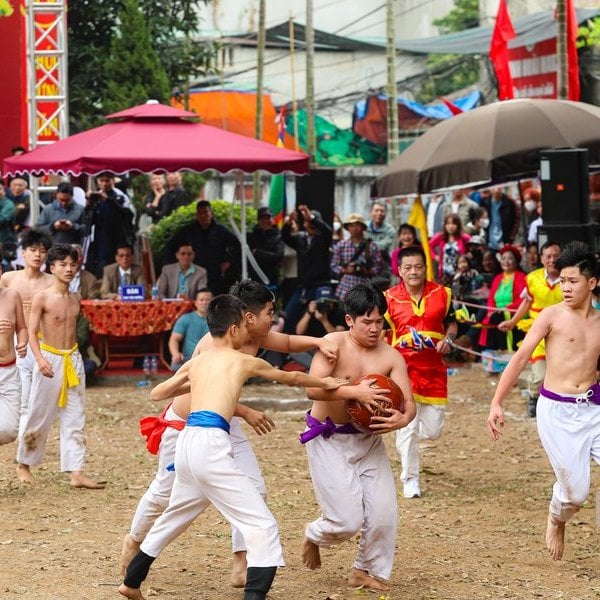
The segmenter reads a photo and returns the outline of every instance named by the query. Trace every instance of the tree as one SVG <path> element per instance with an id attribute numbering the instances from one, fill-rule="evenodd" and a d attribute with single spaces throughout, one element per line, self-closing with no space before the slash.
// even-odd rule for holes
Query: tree
<path id="1" fill-rule="evenodd" d="M 169 101 L 170 89 L 168 78 L 157 53 L 152 44 L 152 28 L 142 13 L 138 0 L 124 0 L 122 9 L 119 14 L 119 27 L 112 41 L 109 57 L 105 65 L 106 82 L 108 95 L 104 101 L 104 108 L 109 114 L 145 102 L 149 99 L 155 99 L 161 102 Z"/>
<path id="2" fill-rule="evenodd" d="M 108 94 L 106 63 L 111 60 L 111 48 L 119 26 L 118 15 L 124 5 L 124 0 L 70 0 L 69 5 L 68 24 L 69 72 L 69 99 L 70 129 L 73 134 L 101 123 L 104 115 L 108 113 L 105 105 Z M 198 28 L 198 7 L 210 0 L 140 0 L 141 11 L 152 31 L 151 45 L 157 51 L 163 68 L 166 72 L 171 90 L 181 86 L 192 78 L 215 70 L 213 66 L 216 53 L 216 45 L 192 40 Z"/>
<path id="3" fill-rule="evenodd" d="M 428 80 L 422 87 L 417 98 L 422 102 L 429 102 L 437 98 L 476 83 L 479 78 L 479 58 L 473 55 L 439 54 L 432 54 L 427 57 L 426 64 L 430 76 Z M 479 26 L 479 0 L 455 0 L 455 8 L 443 17 L 434 20 L 433 24 L 439 28 L 440 33 L 445 34 L 472 28 Z"/>

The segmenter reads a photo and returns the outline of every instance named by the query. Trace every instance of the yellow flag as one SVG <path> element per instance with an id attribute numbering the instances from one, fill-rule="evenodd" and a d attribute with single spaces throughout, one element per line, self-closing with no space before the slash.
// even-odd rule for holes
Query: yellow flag
<path id="1" fill-rule="evenodd" d="M 412 209 L 407 222 L 414 227 L 418 231 L 426 258 L 427 264 L 427 280 L 434 281 L 433 263 L 431 257 L 431 252 L 429 244 L 427 226 L 427 221 L 425 211 L 420 197 L 417 197 L 414 202 Z"/>

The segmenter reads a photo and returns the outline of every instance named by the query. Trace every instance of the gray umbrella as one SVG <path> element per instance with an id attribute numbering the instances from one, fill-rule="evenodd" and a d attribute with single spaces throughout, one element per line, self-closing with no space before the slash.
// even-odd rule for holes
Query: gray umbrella
<path id="1" fill-rule="evenodd" d="M 498 183 L 536 175 L 539 169 L 539 151 L 552 148 L 588 148 L 589 165 L 600 165 L 600 107 L 578 102 L 543 99 L 519 99 L 489 104 L 453 117 L 432 127 L 390 164 L 374 185 L 374 195 L 381 197 L 429 192 L 446 188 Z"/>

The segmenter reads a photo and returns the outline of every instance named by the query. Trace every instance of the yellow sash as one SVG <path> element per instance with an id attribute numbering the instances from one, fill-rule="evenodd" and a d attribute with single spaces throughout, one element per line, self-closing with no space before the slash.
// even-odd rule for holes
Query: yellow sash
<path id="1" fill-rule="evenodd" d="M 70 356 L 79 348 L 77 342 L 70 350 L 62 350 L 48 345 L 44 343 L 40 343 L 40 348 L 53 354 L 63 356 L 64 360 L 63 380 L 58 402 L 58 406 L 62 408 L 66 406 L 68 388 L 75 387 L 81 383 L 76 372 L 75 367 Z"/>

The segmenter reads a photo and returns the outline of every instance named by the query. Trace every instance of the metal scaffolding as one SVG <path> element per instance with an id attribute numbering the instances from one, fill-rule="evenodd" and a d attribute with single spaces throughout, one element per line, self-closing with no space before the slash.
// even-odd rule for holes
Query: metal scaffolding
<path id="1" fill-rule="evenodd" d="M 68 98 L 67 0 L 56 0 L 34 1 L 26 0 L 27 42 L 27 85 L 29 148 L 49 144 L 69 136 Z M 39 214 L 39 193 L 54 189 L 51 187 L 42 185 L 38 178 L 32 177 L 30 183 L 32 196 L 31 209 L 31 223 L 36 224 Z"/>

